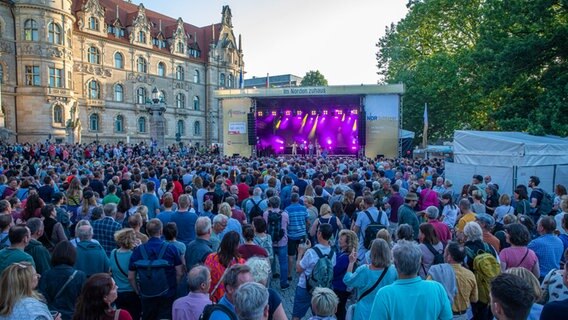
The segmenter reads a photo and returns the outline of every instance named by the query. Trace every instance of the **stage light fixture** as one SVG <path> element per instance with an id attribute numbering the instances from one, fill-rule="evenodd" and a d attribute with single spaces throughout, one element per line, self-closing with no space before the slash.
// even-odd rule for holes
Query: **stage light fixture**
<path id="1" fill-rule="evenodd" d="M 296 113 L 297 116 L 301 116 L 302 115 L 302 111 L 301 110 L 297 110 Z"/>
<path id="2" fill-rule="evenodd" d="M 357 109 L 353 109 L 351 112 L 352 115 L 357 115 L 358 114 L 358 110 Z"/>
<path id="3" fill-rule="evenodd" d="M 277 115 L 277 111 L 272 111 L 271 114 L 272 116 L 276 116 Z"/>
<path id="4" fill-rule="evenodd" d="M 317 111 L 316 110 L 312 110 L 311 113 L 312 116 L 316 116 L 317 115 Z"/>
<path id="5" fill-rule="evenodd" d="M 328 110 L 323 110 L 323 115 L 328 115 Z"/>
<path id="6" fill-rule="evenodd" d="M 291 115 L 291 111 L 290 110 L 286 110 L 285 113 L 286 116 L 290 116 Z"/>
<path id="7" fill-rule="evenodd" d="M 262 117 L 263 116 L 263 112 L 262 111 L 258 111 L 257 114 L 258 117 Z"/>
<path id="8" fill-rule="evenodd" d="M 339 116 L 343 115 L 343 111 L 341 110 L 336 110 L 336 114 Z"/>

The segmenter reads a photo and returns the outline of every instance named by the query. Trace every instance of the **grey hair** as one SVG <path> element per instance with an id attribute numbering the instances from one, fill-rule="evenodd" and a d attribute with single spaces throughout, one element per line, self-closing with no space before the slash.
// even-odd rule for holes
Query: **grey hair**
<path id="1" fill-rule="evenodd" d="M 253 192 L 253 196 L 257 196 L 260 197 L 262 194 L 262 189 L 258 187 L 254 189 Z"/>
<path id="2" fill-rule="evenodd" d="M 280 198 L 278 196 L 274 196 L 269 198 L 268 203 L 270 208 L 274 208 L 275 209 L 280 207 Z"/>
<path id="3" fill-rule="evenodd" d="M 246 261 L 246 265 L 250 266 L 251 271 L 254 281 L 262 284 L 266 286 L 268 282 L 271 271 L 271 267 L 269 261 L 265 258 L 256 257 L 252 257 Z"/>
<path id="4" fill-rule="evenodd" d="M 430 180 L 425 180 L 424 185 L 425 183 L 426 188 L 431 188 L 432 186 L 432 181 Z"/>
<path id="5" fill-rule="evenodd" d="M 27 221 L 26 225 L 30 231 L 30 232 L 32 235 L 39 231 L 39 230 L 43 228 L 43 221 L 39 218 L 37 218 L 33 217 L 35 218 L 31 218 Z"/>
<path id="6" fill-rule="evenodd" d="M 396 234 L 397 241 L 402 240 L 412 240 L 414 237 L 414 231 L 412 227 L 408 224 L 400 224 L 397 229 Z"/>
<path id="7" fill-rule="evenodd" d="M 79 227 L 77 231 L 77 237 L 78 237 L 80 241 L 87 241 L 92 239 L 93 233 L 93 229 L 91 225 L 83 225 Z"/>
<path id="8" fill-rule="evenodd" d="M 334 291 L 328 288 L 316 287 L 312 294 L 311 304 L 316 307 L 314 311 L 317 315 L 326 317 L 331 316 L 335 314 L 336 310 L 339 300 L 337 296 Z"/>
<path id="9" fill-rule="evenodd" d="M 112 217 L 114 218 L 117 212 L 117 205 L 114 203 L 109 203 L 105 205 L 104 206 L 103 208 L 105 216 Z"/>
<path id="10" fill-rule="evenodd" d="M 178 200 L 178 204 L 180 208 L 184 209 L 191 208 L 192 204 L 192 197 L 190 197 L 186 194 L 183 194 L 179 196 Z"/>
<path id="11" fill-rule="evenodd" d="M 392 258 L 391 249 L 388 243 L 383 239 L 378 238 L 378 239 L 373 240 L 371 245 L 370 252 L 370 261 L 373 266 L 377 268 L 384 268 L 388 267 L 391 263 Z"/>
<path id="12" fill-rule="evenodd" d="M 217 224 L 222 223 L 228 221 L 228 217 L 222 214 L 217 214 L 213 219 L 213 224 Z"/>
<path id="13" fill-rule="evenodd" d="M 250 282 L 242 285 L 237 289 L 234 295 L 234 303 L 236 312 L 239 320 L 256 320 L 264 318 L 263 315 L 265 310 L 268 305 L 269 294 L 267 288 L 260 284 L 255 282 Z"/>
<path id="14" fill-rule="evenodd" d="M 407 276 L 416 276 L 419 270 L 421 264 L 422 252 L 418 244 L 411 241 L 399 240 L 393 249 L 393 253 L 394 263 L 397 270 L 399 274 Z"/>
<path id="15" fill-rule="evenodd" d="M 201 265 L 197 265 L 190 270 L 188 274 L 188 283 L 189 291 L 191 292 L 195 292 L 200 290 L 201 284 L 206 283 L 208 279 L 208 276 L 210 272 L 208 267 Z"/>
<path id="16" fill-rule="evenodd" d="M 466 224 L 464 228 L 464 234 L 469 242 L 470 241 L 482 240 L 483 231 L 482 230 L 481 226 L 476 222 L 475 221 L 471 221 Z"/>
<path id="17" fill-rule="evenodd" d="M 470 199 L 461 199 L 459 203 L 459 207 L 460 209 L 469 210 L 471 209 L 471 204 L 469 200 Z"/>
<path id="18" fill-rule="evenodd" d="M 195 231 L 197 236 L 201 236 L 209 234 L 209 233 L 211 229 L 211 221 L 209 217 L 199 217 L 196 221 L 195 227 Z"/>
<path id="19" fill-rule="evenodd" d="M 434 220 L 438 218 L 439 214 L 439 209 L 435 206 L 430 206 L 426 208 L 426 214 L 428 218 Z"/>

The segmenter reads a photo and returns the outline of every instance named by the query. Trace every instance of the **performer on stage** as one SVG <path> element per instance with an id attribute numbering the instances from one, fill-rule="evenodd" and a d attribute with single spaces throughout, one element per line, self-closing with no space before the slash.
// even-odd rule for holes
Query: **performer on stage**
<path id="1" fill-rule="evenodd" d="M 313 156 L 314 152 L 314 146 L 311 141 L 310 141 L 308 145 L 308 151 L 310 156 Z"/>
<path id="2" fill-rule="evenodd" d="M 300 146 L 300 151 L 301 155 L 305 156 L 306 154 L 306 146 L 304 141 L 301 141 Z"/>
<path id="3" fill-rule="evenodd" d="M 292 155 L 295 156 L 297 155 L 297 148 L 298 146 L 296 142 L 294 141 L 291 146 L 292 146 Z"/>
<path id="4" fill-rule="evenodd" d="M 318 159 L 321 155 L 322 149 L 320 145 L 319 145 L 317 141 L 315 142 L 316 152 L 316 157 L 318 157 Z"/>

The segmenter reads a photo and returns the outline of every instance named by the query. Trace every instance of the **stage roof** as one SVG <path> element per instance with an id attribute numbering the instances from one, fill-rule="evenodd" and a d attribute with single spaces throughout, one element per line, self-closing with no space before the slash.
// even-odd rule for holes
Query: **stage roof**
<path id="1" fill-rule="evenodd" d="M 367 85 L 333 86 L 307 87 L 262 88 L 250 89 L 227 89 L 215 91 L 215 97 L 219 99 L 250 98 L 260 99 L 285 98 L 315 97 L 350 96 L 375 95 L 382 95 L 395 94 L 402 95 L 405 89 L 403 84 L 395 84 L 393 85 Z"/>

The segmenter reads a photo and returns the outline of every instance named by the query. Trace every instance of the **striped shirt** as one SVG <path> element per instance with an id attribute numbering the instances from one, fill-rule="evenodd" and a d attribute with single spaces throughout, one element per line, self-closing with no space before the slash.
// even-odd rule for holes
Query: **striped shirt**
<path id="1" fill-rule="evenodd" d="M 293 203 L 284 210 L 288 213 L 289 218 L 288 233 L 288 237 L 293 240 L 298 240 L 306 236 L 306 221 L 308 218 L 308 213 L 306 207 L 297 203 Z"/>

